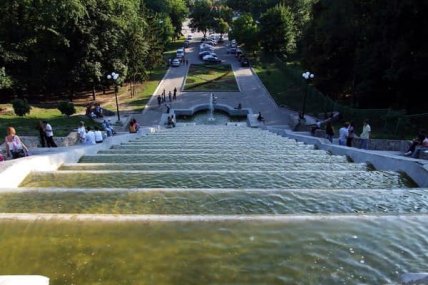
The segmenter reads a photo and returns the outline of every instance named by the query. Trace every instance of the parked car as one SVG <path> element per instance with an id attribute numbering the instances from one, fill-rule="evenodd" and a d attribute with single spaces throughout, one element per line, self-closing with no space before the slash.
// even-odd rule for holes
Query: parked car
<path id="1" fill-rule="evenodd" d="M 175 67 L 179 67 L 180 65 L 180 60 L 178 58 L 174 58 L 171 63 L 171 66 Z"/>
<path id="2" fill-rule="evenodd" d="M 199 57 L 201 60 L 204 56 L 209 55 L 212 53 L 209 51 L 203 51 L 199 53 Z"/>
<path id="3" fill-rule="evenodd" d="M 184 49 L 185 48 L 179 48 L 181 49 L 177 49 L 176 54 L 177 58 L 181 58 L 184 57 L 184 52 L 185 54 Z"/>
<path id="4" fill-rule="evenodd" d="M 244 57 L 241 61 L 241 66 L 244 67 L 249 67 L 250 65 L 250 64 L 248 59 Z"/>
<path id="5" fill-rule="evenodd" d="M 192 40 L 192 35 L 190 33 L 187 37 L 188 40 Z"/>
<path id="6" fill-rule="evenodd" d="M 201 45 L 199 49 L 201 51 L 213 51 L 214 49 L 212 46 L 208 45 Z"/>
<path id="7" fill-rule="evenodd" d="M 201 58 L 204 60 L 208 59 L 212 57 L 214 58 L 218 58 L 216 54 L 212 53 L 207 55 L 206 55 Z"/>
<path id="8" fill-rule="evenodd" d="M 222 62 L 221 60 L 216 57 L 211 56 L 207 56 L 204 58 L 204 62 L 208 64 L 218 64 Z"/>
<path id="9" fill-rule="evenodd" d="M 236 50 L 238 49 L 235 48 L 231 48 L 227 50 L 227 53 L 230 54 L 236 54 Z"/>

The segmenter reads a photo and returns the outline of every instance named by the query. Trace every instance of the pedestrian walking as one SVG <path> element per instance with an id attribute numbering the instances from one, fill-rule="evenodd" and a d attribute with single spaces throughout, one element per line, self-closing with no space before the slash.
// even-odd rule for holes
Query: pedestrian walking
<path id="1" fill-rule="evenodd" d="M 170 90 L 168 94 L 169 102 L 173 101 L 172 100 L 172 94 Z"/>
<path id="2" fill-rule="evenodd" d="M 187 67 L 189 63 L 187 59 L 186 60 L 186 65 Z"/>
<path id="3" fill-rule="evenodd" d="M 47 147 L 57 147 L 57 146 L 53 139 L 53 131 L 52 127 L 47 121 L 43 121 L 43 124 L 46 137 L 47 145 Z"/>
<path id="4" fill-rule="evenodd" d="M 173 93 L 173 100 L 176 100 L 177 89 L 175 86 Z"/>
<path id="5" fill-rule="evenodd" d="M 162 100 L 160 95 L 157 96 L 158 105 L 160 108 L 162 101 L 161 103 Z"/>
<path id="6" fill-rule="evenodd" d="M 44 129 L 43 122 L 41 121 L 39 121 L 37 126 L 36 127 L 39 132 L 40 143 L 42 148 L 46 146 L 46 137 Z"/>

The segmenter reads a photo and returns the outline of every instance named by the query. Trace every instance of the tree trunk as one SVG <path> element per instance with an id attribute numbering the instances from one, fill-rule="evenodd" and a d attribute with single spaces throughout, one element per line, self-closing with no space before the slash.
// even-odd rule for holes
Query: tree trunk
<path id="1" fill-rule="evenodd" d="M 93 101 L 96 101 L 96 98 L 95 85 L 92 85 L 92 93 Z"/>

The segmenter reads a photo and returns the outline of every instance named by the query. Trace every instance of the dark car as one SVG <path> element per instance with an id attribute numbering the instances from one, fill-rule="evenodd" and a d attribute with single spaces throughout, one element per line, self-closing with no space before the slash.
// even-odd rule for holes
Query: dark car
<path id="1" fill-rule="evenodd" d="M 243 58 L 241 61 L 241 66 L 244 67 L 249 67 L 250 65 L 249 60 L 247 58 Z"/>
<path id="2" fill-rule="evenodd" d="M 218 64 L 222 62 L 221 60 L 216 57 L 213 57 L 212 56 L 204 58 L 204 62 L 208 64 Z"/>

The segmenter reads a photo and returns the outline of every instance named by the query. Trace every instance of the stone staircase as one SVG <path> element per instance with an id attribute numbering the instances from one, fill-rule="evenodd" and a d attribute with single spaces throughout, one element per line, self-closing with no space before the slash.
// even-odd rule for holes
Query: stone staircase
<path id="1" fill-rule="evenodd" d="M 362 163 L 351 163 L 345 156 L 337 156 L 264 130 L 231 126 L 197 126 L 167 129 L 82 157 L 78 163 L 65 164 L 56 171 L 41 171 L 32 173 L 22 183 L 18 192 L 0 194 L 0 212 L 14 221 L 0 220 L 0 233 L 4 246 L 0 248 L 7 258 L 0 259 L 0 274 L 20 268 L 20 274 L 35 273 L 49 276 L 54 284 L 144 284 L 384 284 L 397 282 L 400 274 L 409 271 L 423 271 L 428 258 L 422 251 L 426 246 L 428 199 L 425 189 L 418 188 L 411 180 L 397 172 L 375 170 Z M 15 245 L 12 240 L 18 236 L 20 241 Z"/>

